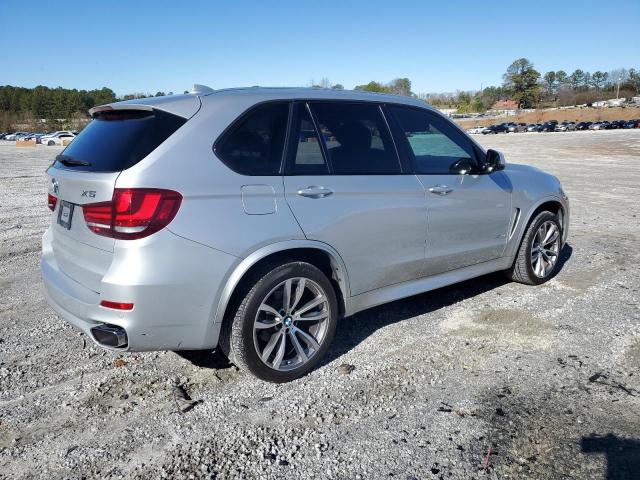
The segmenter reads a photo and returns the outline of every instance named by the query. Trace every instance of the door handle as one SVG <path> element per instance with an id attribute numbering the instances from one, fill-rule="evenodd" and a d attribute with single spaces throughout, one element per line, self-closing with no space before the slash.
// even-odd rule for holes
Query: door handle
<path id="1" fill-rule="evenodd" d="M 333 193 L 333 191 L 324 187 L 320 186 L 309 186 L 309 187 L 297 190 L 297 194 L 301 196 L 310 198 L 314 198 L 314 199 L 327 197 Z"/>
<path id="2" fill-rule="evenodd" d="M 448 194 L 452 192 L 454 190 L 453 189 L 445 185 L 436 185 L 429 188 L 429 192 L 439 195 L 443 196 Z"/>

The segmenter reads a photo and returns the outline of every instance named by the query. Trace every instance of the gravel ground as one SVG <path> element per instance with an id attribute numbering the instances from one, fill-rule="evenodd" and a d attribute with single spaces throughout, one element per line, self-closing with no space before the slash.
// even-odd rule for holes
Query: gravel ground
<path id="1" fill-rule="evenodd" d="M 572 226 L 560 273 L 546 285 L 534 288 L 507 282 L 498 273 L 360 313 L 339 323 L 337 338 L 326 362 L 306 377 L 286 385 L 265 384 L 210 355 L 180 356 L 171 352 L 115 354 L 96 348 L 47 308 L 41 290 L 38 266 L 41 236 L 48 220 L 44 171 L 59 147 L 18 148 L 0 144 L 0 478 L 334 478 L 467 479 L 471 478 L 594 479 L 638 478 L 640 467 L 640 341 L 639 276 L 640 130 L 479 136 L 481 143 L 505 151 L 508 161 L 534 164 L 559 176 L 572 202 Z M 177 381 L 197 403 L 188 412 L 181 412 L 172 384 Z"/>

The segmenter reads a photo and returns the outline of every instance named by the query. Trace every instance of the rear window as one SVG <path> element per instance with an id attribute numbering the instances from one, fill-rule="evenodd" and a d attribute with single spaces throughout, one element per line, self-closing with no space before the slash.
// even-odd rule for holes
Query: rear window
<path id="1" fill-rule="evenodd" d="M 71 143 L 56 159 L 54 166 L 57 168 L 96 172 L 114 172 L 128 169 L 139 162 L 154 150 L 187 121 L 183 118 L 160 110 L 146 111 L 137 110 L 121 111 L 115 110 L 100 113 Z"/>

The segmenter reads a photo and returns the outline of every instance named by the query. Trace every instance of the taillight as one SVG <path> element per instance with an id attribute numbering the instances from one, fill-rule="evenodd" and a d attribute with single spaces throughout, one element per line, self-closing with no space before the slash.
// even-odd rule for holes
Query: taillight
<path id="1" fill-rule="evenodd" d="M 56 207 L 57 201 L 57 197 L 56 197 L 50 193 L 48 193 L 48 197 L 47 201 L 48 207 L 51 211 L 54 211 Z"/>
<path id="2" fill-rule="evenodd" d="M 177 213 L 183 197 L 177 192 L 169 190 L 135 188 L 131 189 L 115 189 L 111 202 L 82 205 L 85 220 L 89 229 L 99 235 L 120 239 L 139 239 L 150 235 L 167 226 L 173 219 Z"/>

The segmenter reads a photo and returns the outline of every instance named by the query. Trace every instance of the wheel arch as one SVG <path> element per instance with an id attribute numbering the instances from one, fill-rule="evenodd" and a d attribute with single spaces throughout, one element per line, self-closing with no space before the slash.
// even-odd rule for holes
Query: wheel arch
<path id="1" fill-rule="evenodd" d="M 234 295 L 238 294 L 252 277 L 253 273 L 270 264 L 277 264 L 287 261 L 305 261 L 317 267 L 328 277 L 335 289 L 340 311 L 340 317 L 344 314 L 346 302 L 349 296 L 349 286 L 348 275 L 345 264 L 339 254 L 330 246 L 322 242 L 305 240 L 292 240 L 268 245 L 253 252 L 242 260 L 234 269 L 228 277 L 219 299 L 213 323 L 219 326 L 224 320 L 228 309 L 233 306 Z"/>
<path id="2" fill-rule="evenodd" d="M 543 211 L 549 211 L 557 215 L 561 225 L 564 229 L 565 208 L 560 199 L 553 197 L 548 197 L 548 198 L 541 200 L 531 211 L 526 220 L 523 231 L 520 236 L 520 241 L 523 235 L 533 218 Z"/>
<path id="3" fill-rule="evenodd" d="M 523 239 L 528 227 L 533 219 L 542 211 L 550 211 L 555 214 L 558 215 L 560 223 L 564 231 L 566 227 L 565 221 L 567 213 L 568 213 L 560 198 L 553 196 L 548 196 L 540 200 L 531 207 L 526 217 L 520 226 L 517 236 L 513 236 L 518 240 L 513 243 L 511 256 L 515 262 L 515 257 Z M 566 232 L 563 231 L 562 244 L 566 238 Z"/>

